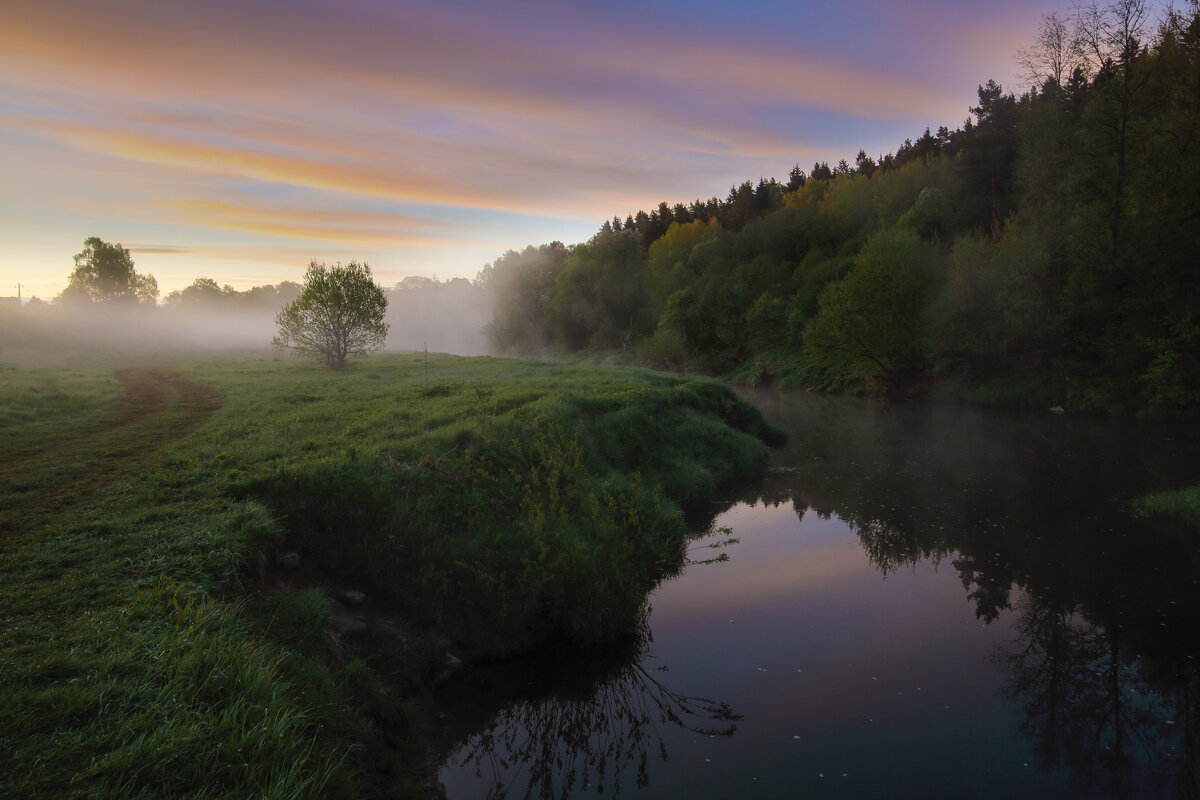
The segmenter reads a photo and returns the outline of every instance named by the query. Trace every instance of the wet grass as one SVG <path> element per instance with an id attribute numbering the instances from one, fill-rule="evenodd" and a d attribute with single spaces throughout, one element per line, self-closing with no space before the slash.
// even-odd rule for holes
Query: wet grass
<path id="1" fill-rule="evenodd" d="M 0 395 L 0 430 L 5 431 L 5 442 L 0 447 L 0 530 L 11 530 L 0 542 L 0 549 L 12 547 L 45 520 L 86 500 L 97 490 L 133 468 L 167 442 L 174 441 L 204 421 L 216 406 L 214 395 L 180 376 L 153 369 L 120 369 L 113 373 L 21 371 L 9 368 Z"/>
<path id="2" fill-rule="evenodd" d="M 1200 526 L 1200 485 L 1176 490 L 1160 492 L 1141 497 L 1134 504 L 1134 512 L 1146 516 L 1155 515 L 1170 516 L 1184 521 L 1194 526 Z"/>
<path id="3" fill-rule="evenodd" d="M 421 695 L 440 668 L 446 645 L 467 656 L 504 654 L 556 635 L 589 643 L 617 636 L 638 614 L 647 589 L 682 562 L 686 532 L 680 507 L 703 499 L 718 483 L 762 466 L 772 429 L 720 384 L 636 370 L 574 367 L 500 360 L 397 355 L 377 357 L 339 373 L 271 356 L 233 358 L 127 371 L 1 368 L 0 408 L 0 695 L 6 713 L 0 743 L 0 795 L 83 797 L 340 797 L 421 795 L 412 767 L 420 755 Z M 315 588 L 276 593 L 261 568 L 280 549 L 290 549 L 404 617 L 414 634 L 401 640 L 373 628 L 355 638 L 337 633 L 330 599 Z"/>

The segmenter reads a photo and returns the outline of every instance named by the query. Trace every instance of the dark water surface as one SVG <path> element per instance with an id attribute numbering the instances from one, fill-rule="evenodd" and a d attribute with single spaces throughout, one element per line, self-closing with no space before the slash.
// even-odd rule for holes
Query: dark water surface
<path id="1" fill-rule="evenodd" d="M 734 530 L 726 563 L 695 564 L 654 591 L 644 635 L 606 652 L 558 652 L 470 673 L 441 692 L 448 725 L 441 776 L 451 800 L 491 797 L 781 798 L 800 797 L 1192 797 L 1200 793 L 1200 533 L 1172 523 L 1136 519 L 1127 510 L 1134 495 L 1200 481 L 1200 449 L 1192 431 L 1039 413 L 1019 415 L 931 405 L 892 405 L 798 394 L 762 393 L 751 398 L 792 436 L 763 482 L 730 493 L 714 510 L 716 526 Z M 697 548 L 696 561 L 716 554 Z"/>

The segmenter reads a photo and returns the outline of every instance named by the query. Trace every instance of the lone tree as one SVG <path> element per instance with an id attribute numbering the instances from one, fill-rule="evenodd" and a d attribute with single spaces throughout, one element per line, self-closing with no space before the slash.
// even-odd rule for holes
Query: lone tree
<path id="1" fill-rule="evenodd" d="M 62 296 L 65 303 L 74 305 L 93 303 L 108 303 L 116 301 L 137 302 L 153 306 L 159 293 L 157 282 L 153 275 L 137 273 L 129 251 L 119 243 L 112 244 L 95 237 L 85 239 L 83 250 L 74 256 L 75 267 L 69 278 L 69 283 Z"/>
<path id="2" fill-rule="evenodd" d="M 313 260 L 307 270 L 302 293 L 278 313 L 276 320 L 279 330 L 273 341 L 274 346 L 304 353 L 324 362 L 331 369 L 343 369 L 349 356 L 372 352 L 383 347 L 389 326 L 383 321 L 388 301 L 382 289 L 374 283 L 369 265 L 354 262 L 330 267 Z"/>

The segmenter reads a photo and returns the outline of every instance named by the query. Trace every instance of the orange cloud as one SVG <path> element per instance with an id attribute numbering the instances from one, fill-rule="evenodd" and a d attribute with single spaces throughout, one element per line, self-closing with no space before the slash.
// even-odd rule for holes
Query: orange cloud
<path id="1" fill-rule="evenodd" d="M 369 247 L 383 245 L 444 246 L 454 243 L 454 238 L 444 232 L 462 227 L 448 222 L 415 216 L 374 211 L 345 211 L 330 209 L 310 209 L 291 207 L 270 207 L 216 200 L 171 200 L 168 204 L 179 210 L 186 223 L 284 238 L 296 238 Z"/>
<path id="2" fill-rule="evenodd" d="M 725 193 L 731 182 L 784 173 L 795 162 L 848 157 L 865 141 L 812 145 L 805 123 L 826 114 L 911 125 L 910 136 L 928 124 L 960 120 L 970 99 L 919 87 L 898 69 L 876 73 L 835 46 L 821 52 L 732 36 L 710 24 L 671 24 L 588 11 L 579 4 L 542 4 L 522 12 L 501 4 L 475 4 L 467 14 L 453 3 L 269 4 L 213 0 L 202 8 L 137 0 L 18 2 L 6 6 L 0 38 L 0 143 L 17 214 L 70 228 L 72 239 L 103 219 L 127 238 L 167 239 L 164 224 L 211 229 L 200 238 L 218 245 L 258 235 L 281 241 L 369 246 L 381 253 L 412 248 L 440 270 L 453 246 L 467 250 L 460 262 L 473 264 L 484 237 L 496 240 L 498 250 L 565 236 L 599 220 L 657 204 Z M 390 205 L 484 221 L 482 235 L 387 211 Z M 931 20 L 897 23 L 898 39 Z M 938 25 L 958 26 L 958 17 L 933 16 Z M 248 258 L 246 249 L 231 246 L 232 258 Z M 513 221 L 496 211 L 536 218 Z M 351 210 L 375 206 L 376 216 Z"/>
<path id="3" fill-rule="evenodd" d="M 274 246 L 244 246 L 189 244 L 166 244 L 151 242 L 132 241 L 121 243 L 135 255 L 170 256 L 206 259 L 242 261 L 286 265 L 302 271 L 304 266 L 312 259 L 340 258 L 339 250 L 304 247 Z"/>
<path id="4" fill-rule="evenodd" d="M 946 98 L 894 75 L 870 73 L 828 57 L 757 45 L 727 43 L 659 31 L 631 35 L 628 26 L 589 26 L 586 36 L 541 38 L 516 26 L 500 32 L 447 12 L 405 6 L 402 13 L 317 15 L 312 9 L 288 8 L 288 20 L 263 38 L 255 26 L 233 24 L 247 11 L 226 8 L 173 27 L 157 16 L 106 14 L 81 26 L 59 5 L 23 9 L 0 38 L 13 63 L 36 64 L 22 79 L 59 90 L 74 85 L 85 95 L 99 87 L 132 100 L 257 105 L 315 116 L 351 105 L 391 119 L 402 130 L 428 125 L 429 111 L 442 112 L 483 131 L 545 146 L 548 138 L 572 151 L 571 141 L 586 142 L 589 150 L 604 141 L 628 145 L 660 142 L 661 128 L 671 131 L 685 147 L 746 157 L 797 149 L 796 137 L 769 132 L 744 112 L 758 105 L 790 103 L 876 120 L 949 109 Z M 636 88 L 660 84 L 656 92 L 639 92 Z M 109 45 L 100 53 L 91 45 L 98 40 Z M 952 101 L 956 117 L 963 102 Z"/>
<path id="5" fill-rule="evenodd" d="M 306 156 L 269 152 L 242 146 L 226 145 L 167 138 L 149 133 L 100 125 L 55 122 L 35 124 L 45 132 L 83 149 L 140 162 L 202 173 L 215 173 L 231 176 L 256 178 L 265 181 L 383 197 L 388 199 L 470 205 L 482 204 L 479 198 L 440 188 L 436 182 L 414 170 L 391 166 L 331 162 L 310 154 Z"/>
<path id="6" fill-rule="evenodd" d="M 648 174 L 669 178 L 671 170 L 635 159 L 623 164 L 615 152 L 611 161 L 593 155 L 575 158 L 534 141 L 529 147 L 504 149 L 495 146 L 461 150 L 439 142 L 429 149 L 416 140 L 406 152 L 415 154 L 418 166 L 390 151 L 351 148 L 319 137 L 306 140 L 293 135 L 277 141 L 267 128 L 236 143 L 202 141 L 203 127 L 195 132 L 146 130 L 101 123 L 24 118 L 8 119 L 11 126 L 28 128 L 80 150 L 171 170 L 193 182 L 201 178 L 248 179 L 418 205 L 439 205 L 563 217 L 605 217 L 620 210 L 630 199 L 653 204 L 665 196 L 659 191 L 638 190 Z M 158 182 L 170 185 L 170 176 L 159 172 Z M 689 174 L 680 164 L 679 174 Z"/>

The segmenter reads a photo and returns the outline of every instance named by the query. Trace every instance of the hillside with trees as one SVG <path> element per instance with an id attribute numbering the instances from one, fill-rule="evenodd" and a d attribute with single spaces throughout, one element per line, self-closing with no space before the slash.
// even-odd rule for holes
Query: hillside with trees
<path id="1" fill-rule="evenodd" d="M 568 247 L 558 242 L 504 254 L 483 273 L 497 300 L 489 333 L 496 348 L 509 352 L 625 350 L 645 363 L 830 390 L 882 394 L 920 393 L 936 381 L 986 401 L 1116 411 L 1197 407 L 1200 401 L 1200 3 L 1194 0 L 1154 21 L 1141 0 L 1120 0 L 1112 5 L 1080 7 L 1069 21 L 1048 15 L 1034 44 L 1019 54 L 1030 88 L 1019 96 L 988 80 L 962 127 L 925 132 L 878 159 L 861 150 L 853 161 L 793 168 L 786 183 L 769 178 L 732 187 L 727 198 L 668 205 L 607 221 L 589 241 Z"/>

